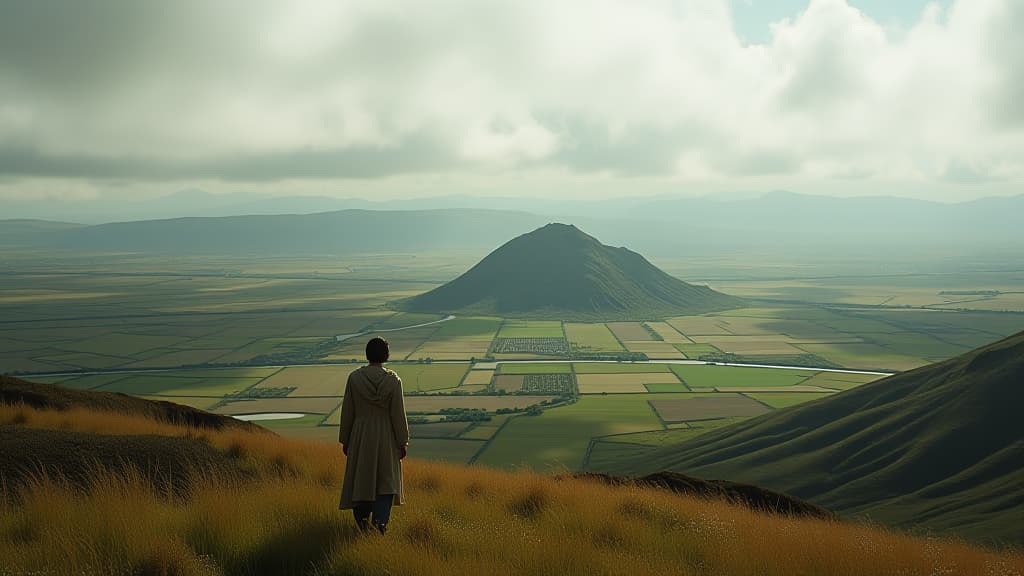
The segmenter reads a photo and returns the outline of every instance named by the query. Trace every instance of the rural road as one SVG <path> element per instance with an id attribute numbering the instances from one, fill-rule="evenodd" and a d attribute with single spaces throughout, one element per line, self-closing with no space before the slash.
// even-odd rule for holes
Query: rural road
<path id="1" fill-rule="evenodd" d="M 336 341 L 339 342 L 352 338 L 371 333 L 391 332 L 415 328 L 427 326 L 436 324 L 454 319 L 457 316 L 449 315 L 447 317 L 437 320 L 429 322 L 401 327 L 386 329 L 379 329 L 335 336 Z"/>
<path id="2" fill-rule="evenodd" d="M 546 363 L 605 363 L 626 364 L 715 365 L 724 366 L 794 370 L 822 372 L 889 376 L 894 373 L 876 371 L 805 366 L 794 366 L 713 362 L 694 360 L 670 359 L 660 359 L 641 361 L 593 360 L 565 359 L 549 360 L 525 359 L 521 360 L 478 361 L 475 363 L 489 365 L 525 363 L 531 364 Z M 165 368 L 131 369 L 119 369 L 88 371 L 71 371 L 25 374 L 18 376 L 23 378 L 40 377 L 65 376 L 73 375 L 78 376 L 104 374 L 136 374 L 191 371 L 196 370 L 206 371 L 264 367 L 275 368 L 346 365 L 351 363 L 338 363 L 325 362 L 323 363 L 286 364 L 258 364 L 220 367 L 201 366 Z M 431 364 L 467 364 L 469 359 L 462 360 L 434 360 Z M 420 364 L 417 362 L 403 362 L 389 362 L 389 364 Z"/>

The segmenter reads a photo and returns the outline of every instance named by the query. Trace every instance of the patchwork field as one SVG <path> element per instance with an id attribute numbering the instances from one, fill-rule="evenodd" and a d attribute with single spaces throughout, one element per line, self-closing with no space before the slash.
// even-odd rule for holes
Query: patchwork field
<path id="1" fill-rule="evenodd" d="M 653 331 L 644 326 L 642 322 L 610 322 L 606 325 L 618 339 L 623 342 L 632 341 L 650 341 L 658 339 Z"/>
<path id="2" fill-rule="evenodd" d="M 96 388 L 98 390 L 136 395 L 189 396 L 203 396 L 220 397 L 237 394 L 259 383 L 259 378 L 230 377 L 208 378 L 192 378 L 180 375 L 146 374 L 141 374 L 118 380 L 112 383 Z"/>
<path id="3" fill-rule="evenodd" d="M 284 413 L 329 414 L 341 404 L 341 397 L 327 398 L 277 398 L 231 401 L 217 407 L 214 411 L 218 413 L 231 415 L 270 413 Z"/>
<path id="4" fill-rule="evenodd" d="M 655 372 L 647 373 L 593 374 L 577 374 L 577 380 L 580 394 L 634 393 L 645 393 L 649 391 L 644 385 L 651 384 L 677 384 L 684 391 L 675 375 L 670 372 L 659 373 Z"/>
<path id="5" fill-rule="evenodd" d="M 563 356 L 568 355 L 568 344 L 564 338 L 526 337 L 503 338 L 499 337 L 494 341 L 493 349 L 496 354 L 502 354 L 514 357 L 529 357 L 524 355 Z"/>
<path id="6" fill-rule="evenodd" d="M 748 263 L 736 268 L 736 280 L 715 281 L 715 287 L 742 296 L 774 298 L 773 302 L 725 312 L 641 322 L 594 323 L 463 317 L 416 328 L 404 327 L 440 320 L 444 315 L 395 313 L 386 304 L 437 286 L 441 279 L 458 275 L 476 259 L 433 255 L 385 255 L 320 258 L 188 258 L 177 261 L 131 255 L 57 257 L 6 253 L 0 295 L 0 372 L 36 372 L 28 377 L 78 388 L 118 391 L 232 413 L 295 411 L 309 416 L 265 424 L 283 434 L 335 441 L 340 420 L 340 403 L 348 373 L 362 364 L 366 339 L 377 333 L 392 342 L 392 364 L 410 394 L 407 403 L 439 420 L 443 408 L 478 408 L 490 411 L 491 422 L 417 424 L 416 455 L 495 465 L 594 467 L 599 462 L 663 439 L 697 434 L 739 410 L 764 411 L 814 399 L 878 379 L 879 375 L 817 371 L 821 366 L 894 372 L 949 357 L 1023 329 L 1024 315 L 997 311 L 1021 299 L 1009 292 L 1024 279 L 1019 273 L 978 276 L 976 287 L 961 278 L 946 286 L 946 277 L 756 280 L 759 268 Z M 798 371 L 707 365 L 570 362 L 569 353 L 624 354 L 628 350 L 656 359 L 809 366 Z M 495 410 L 524 409 L 543 400 L 569 396 L 569 400 L 536 416 L 495 414 Z M 499 359 L 565 359 L 560 363 L 493 363 Z M 664 405 L 666 424 L 648 402 L 687 401 Z M 112 372 L 127 369 L 156 369 L 160 372 Z M 321 365 L 317 362 L 343 360 L 357 363 Z M 335 336 L 367 333 L 338 342 Z"/>
<path id="7" fill-rule="evenodd" d="M 489 385 L 495 372 L 492 370 L 470 370 L 465 376 L 462 382 L 462 387 L 477 385 Z"/>
<path id="8" fill-rule="evenodd" d="M 436 414 L 446 408 L 480 409 L 492 412 L 501 409 L 522 409 L 549 400 L 553 400 L 552 396 L 505 395 L 507 396 L 413 396 L 405 398 L 406 410 L 411 413 Z"/>
<path id="9" fill-rule="evenodd" d="M 829 393 L 811 394 L 801 393 L 797 394 L 771 392 L 767 393 L 761 393 L 749 394 L 749 397 L 775 408 L 783 408 L 826 397 L 832 395 Z"/>
<path id="10" fill-rule="evenodd" d="M 839 390 L 844 390 L 877 380 L 883 377 L 882 375 L 846 373 L 821 372 L 802 382 L 805 385 L 810 385 Z"/>
<path id="11" fill-rule="evenodd" d="M 518 392 L 522 390 L 525 377 L 525 375 L 515 375 L 501 374 L 496 377 L 494 381 L 494 390 L 502 390 L 506 392 Z"/>
<path id="12" fill-rule="evenodd" d="M 341 396 L 344 392 L 349 374 L 361 366 L 357 364 L 348 364 L 344 365 L 316 366 L 287 367 L 262 380 L 255 388 L 260 389 L 283 387 L 295 387 L 288 397 L 317 396 Z"/>
<path id="13" fill-rule="evenodd" d="M 410 355 L 416 358 L 429 358 L 437 360 L 466 360 L 473 358 L 482 357 L 486 355 L 502 321 L 496 318 L 457 318 L 438 324 L 439 328 Z"/>
<path id="14" fill-rule="evenodd" d="M 625 350 L 615 336 L 604 323 L 566 323 L 564 328 L 566 336 L 573 351 L 584 352 L 620 352 Z"/>
<path id="15" fill-rule="evenodd" d="M 427 392 L 448 389 L 458 387 L 469 369 L 469 364 L 453 363 L 451 364 L 388 364 L 388 368 L 394 370 L 402 380 L 404 390 Z"/>
<path id="16" fill-rule="evenodd" d="M 670 365 L 671 370 L 686 384 L 691 388 L 714 388 L 722 386 L 739 386 L 754 387 L 777 386 L 791 386 L 801 383 L 812 376 L 814 372 L 799 370 L 754 368 L 712 365 Z"/>
<path id="17" fill-rule="evenodd" d="M 658 335 L 661 340 L 670 343 L 691 343 L 692 341 L 669 324 L 666 322 L 646 322 L 646 325 Z"/>
<path id="18" fill-rule="evenodd" d="M 686 357 L 672 344 L 667 342 L 655 341 L 626 341 L 625 345 L 628 351 L 643 353 L 649 358 L 654 359 L 683 359 Z"/>
<path id="19" fill-rule="evenodd" d="M 504 467 L 528 466 L 538 470 L 565 467 L 580 469 L 592 437 L 612 434 L 660 429 L 661 425 L 647 401 L 647 395 L 634 395 L 582 396 L 575 404 L 544 411 L 540 416 L 521 416 L 511 419 L 475 461 L 480 464 Z"/>
<path id="20" fill-rule="evenodd" d="M 422 438 L 452 438 L 457 437 L 465 431 L 472 425 L 468 422 L 433 422 L 424 424 L 410 424 L 410 437 L 415 439 Z"/>
<path id="21" fill-rule="evenodd" d="M 745 417 L 757 416 L 770 410 L 761 403 L 742 394 L 723 394 L 715 396 L 697 395 L 688 398 L 666 399 L 653 399 L 649 401 L 651 405 L 661 419 L 666 422 L 677 422 L 707 419 Z"/>
<path id="22" fill-rule="evenodd" d="M 562 396 L 569 396 L 576 393 L 576 385 L 574 375 L 565 373 L 557 374 L 528 374 L 523 376 L 522 392 L 532 394 L 548 394 Z"/>
<path id="23" fill-rule="evenodd" d="M 519 338 L 565 338 L 561 321 L 537 321 L 505 320 L 500 329 L 497 335 L 498 338 L 510 339 Z"/>

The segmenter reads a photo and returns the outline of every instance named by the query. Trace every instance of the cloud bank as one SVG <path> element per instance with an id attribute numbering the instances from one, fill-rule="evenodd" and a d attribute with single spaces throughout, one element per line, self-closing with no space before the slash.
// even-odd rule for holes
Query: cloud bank
<path id="1" fill-rule="evenodd" d="M 747 45 L 738 36 L 725 0 L 667 1 L 572 0 L 552 2 L 518 0 L 409 2 L 267 1 L 0 1 L 0 177 L 11 187 L 24 180 L 155 182 L 224 181 L 243 183 L 384 178 L 413 174 L 466 174 L 476 178 L 513 174 L 554 174 L 563 179 L 603 177 L 710 183 L 735 187 L 769 182 L 955 183 L 1020 182 L 1024 174 L 1024 5 L 1016 0 L 959 0 L 946 10 L 931 5 L 912 26 L 894 31 L 839 0 L 812 0 L 803 12 L 772 24 L 768 43 Z"/>

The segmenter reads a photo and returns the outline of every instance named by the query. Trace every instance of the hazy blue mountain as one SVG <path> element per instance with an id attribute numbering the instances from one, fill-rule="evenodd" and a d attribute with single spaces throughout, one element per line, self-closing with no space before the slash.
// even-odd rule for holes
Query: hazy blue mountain
<path id="1" fill-rule="evenodd" d="M 517 317 L 583 318 L 595 320 L 661 318 L 672 315 L 700 313 L 738 307 L 743 304 L 740 299 L 722 294 L 707 287 L 688 284 L 663 272 L 640 255 L 626 248 L 607 246 L 571 225 L 550 224 L 515 238 L 502 245 L 461 276 L 435 289 L 401 302 L 398 307 L 411 311 L 495 315 Z"/>
<path id="2" fill-rule="evenodd" d="M 82 225 L 73 223 L 26 219 L 0 220 L 0 246 L 33 246 L 48 242 L 57 234 L 82 227 Z"/>
<path id="3" fill-rule="evenodd" d="M 159 200 L 129 203 L 116 214 L 141 210 L 164 214 L 158 222 L 134 221 L 50 238 L 50 245 L 76 247 L 80 238 L 88 248 L 135 246 L 135 250 L 216 253 L 252 252 L 255 244 L 273 253 L 328 253 L 353 249 L 346 232 L 337 230 L 340 208 L 363 210 L 368 222 L 378 218 L 370 213 L 393 213 L 411 233 L 398 235 L 384 243 L 387 251 L 416 252 L 455 245 L 487 249 L 504 239 L 550 221 L 569 222 L 615 245 L 626 245 L 653 258 L 675 258 L 695 256 L 733 259 L 812 259 L 819 264 L 843 259 L 874 262 L 879 270 L 922 270 L 922 262 L 954 258 L 962 262 L 988 262 L 999 266 L 1024 254 L 1024 232 L 1016 220 L 1024 210 L 1024 197 L 991 198 L 954 205 L 898 198 L 838 198 L 777 192 L 732 200 L 705 198 L 653 197 L 582 201 L 452 196 L 380 203 L 313 196 L 280 198 L 242 194 L 214 195 L 199 191 L 185 191 Z M 80 202 L 60 209 L 77 212 L 70 221 L 95 222 L 95 208 Z M 271 241 L 262 232 L 285 231 L 295 239 L 278 237 Z M 203 242 L 174 237 L 199 231 Z M 262 220 L 229 217 L 238 213 L 267 216 Z M 505 225 L 512 222 L 523 223 L 519 230 Z M 313 217 L 329 207 L 333 214 Z M 439 214 L 448 214 L 441 228 Z M 276 221 L 268 215 L 283 214 Z M 310 217 L 296 221 L 296 214 Z M 167 218 L 187 214 L 189 218 Z"/>
<path id="4" fill-rule="evenodd" d="M 244 216 L 156 220 L 105 224 L 75 229 L 50 236 L 53 246 L 88 250 L 168 253 L 275 254 L 387 253 L 461 249 L 492 245 L 544 222 L 541 217 L 529 213 L 471 210 L 399 211 L 345 210 L 304 215 Z"/>

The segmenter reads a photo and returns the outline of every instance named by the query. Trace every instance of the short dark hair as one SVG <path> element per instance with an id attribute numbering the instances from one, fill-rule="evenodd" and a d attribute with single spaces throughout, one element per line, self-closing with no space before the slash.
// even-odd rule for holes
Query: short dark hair
<path id="1" fill-rule="evenodd" d="M 381 363 L 386 362 L 389 358 L 390 354 L 388 341 L 383 338 L 376 337 L 369 340 L 367 343 L 365 352 L 367 360 L 372 363 Z"/>

